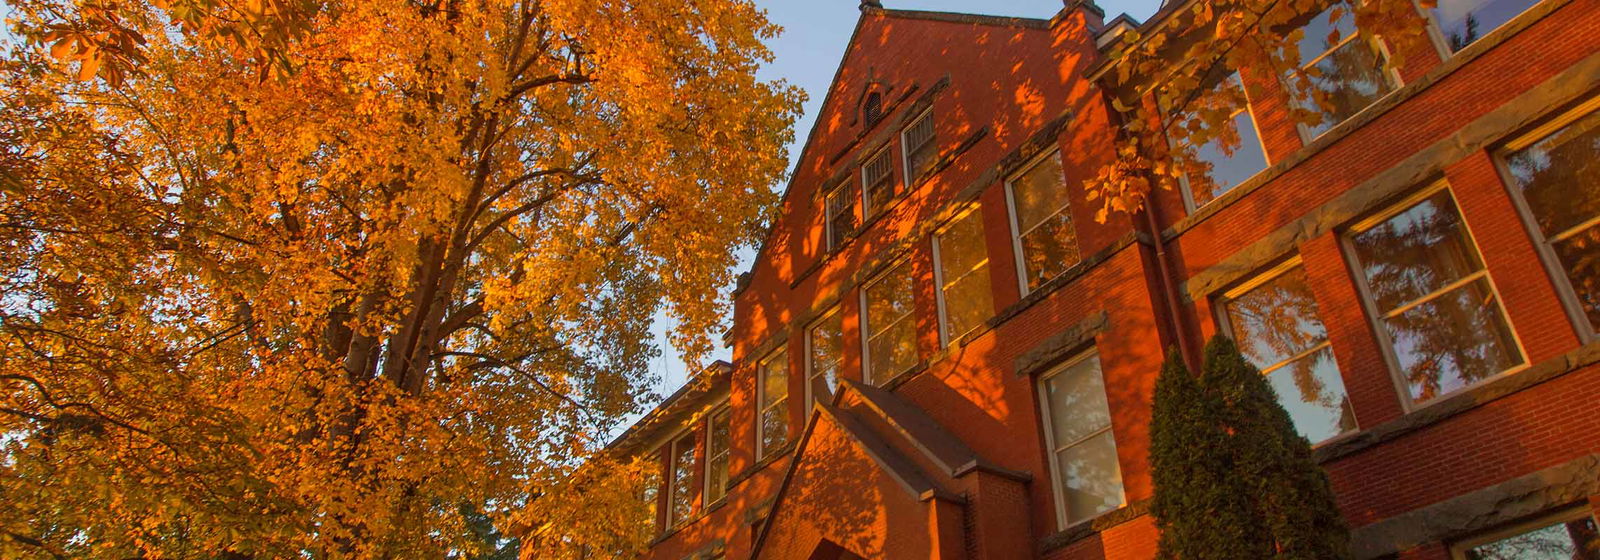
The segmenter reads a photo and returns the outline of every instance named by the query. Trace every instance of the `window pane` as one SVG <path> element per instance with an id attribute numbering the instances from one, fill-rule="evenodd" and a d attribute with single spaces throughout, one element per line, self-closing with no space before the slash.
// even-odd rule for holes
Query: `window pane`
<path id="1" fill-rule="evenodd" d="M 1071 444 L 1110 425 L 1110 416 L 1105 394 L 1098 356 L 1092 356 L 1079 362 L 1045 380 L 1045 391 L 1048 402 L 1054 446 L 1058 448 Z"/>
<path id="2" fill-rule="evenodd" d="M 856 197 L 850 182 L 836 188 L 828 194 L 826 202 L 828 221 L 828 241 L 830 250 L 838 247 L 844 240 L 856 227 L 856 219 L 855 206 Z"/>
<path id="3" fill-rule="evenodd" d="M 910 313 L 912 309 L 912 284 L 909 264 L 902 264 L 889 272 L 881 279 L 868 288 L 866 296 L 867 310 L 867 321 L 869 336 L 875 336 L 896 319 Z"/>
<path id="4" fill-rule="evenodd" d="M 946 304 L 946 332 L 954 339 L 974 330 L 979 327 L 994 314 L 990 281 L 987 266 L 972 272 L 948 288 L 944 293 Z"/>
<path id="5" fill-rule="evenodd" d="M 825 391 L 826 395 L 819 393 L 813 397 L 823 397 L 831 394 L 838 384 L 838 364 L 842 358 L 844 346 L 842 323 L 843 314 L 837 312 L 833 312 L 812 328 L 809 335 L 810 341 L 810 380 L 820 380 L 820 384 L 814 382 L 811 387 L 814 392 Z"/>
<path id="6" fill-rule="evenodd" d="M 761 436 L 762 450 L 772 449 L 782 445 L 787 441 L 786 408 L 781 401 L 770 408 L 764 409 L 761 413 Z"/>
<path id="7" fill-rule="evenodd" d="M 1030 291 L 1037 288 L 1078 262 L 1080 258 L 1074 236 L 1073 226 L 1069 215 L 1063 212 L 1031 231 L 1024 234 L 1020 240 L 1024 269 L 1027 276 L 1027 285 Z"/>
<path id="8" fill-rule="evenodd" d="M 863 187 L 866 193 L 867 201 L 866 214 L 873 214 L 881 210 L 894 196 L 892 172 L 892 162 L 889 150 L 882 150 L 870 160 L 866 164 L 863 168 Z"/>
<path id="9" fill-rule="evenodd" d="M 1497 28 L 1535 4 L 1538 0 L 1438 0 L 1433 12 L 1442 34 L 1452 52 L 1460 50 L 1489 32 Z"/>
<path id="10" fill-rule="evenodd" d="M 937 152 L 937 145 L 935 141 L 932 115 L 929 113 L 920 118 L 914 125 L 907 129 L 902 140 L 905 147 L 908 171 L 907 176 L 912 179 L 917 179 L 935 163 Z"/>
<path id="11" fill-rule="evenodd" d="M 1600 215 L 1600 110 L 1585 116 L 1527 147 L 1507 155 L 1507 167 L 1513 184 L 1527 202 L 1541 231 L 1548 237 L 1555 237 Z"/>
<path id="12" fill-rule="evenodd" d="M 1296 266 L 1288 271 L 1229 301 L 1226 307 L 1229 324 L 1243 354 L 1258 368 L 1265 370 L 1323 343 L 1327 337 L 1326 329 L 1320 320 L 1312 294 L 1306 282 L 1303 266 Z"/>
<path id="13" fill-rule="evenodd" d="M 910 316 L 913 308 L 913 295 L 910 265 L 908 261 L 897 266 L 868 288 L 865 295 L 866 305 L 863 321 L 868 333 L 868 357 L 866 377 L 870 383 L 880 383 L 912 366 L 918 360 L 915 345 L 915 324 Z"/>
<path id="14" fill-rule="evenodd" d="M 1277 395 L 1280 403 L 1288 413 L 1299 433 L 1315 444 L 1357 428 L 1352 406 L 1347 397 L 1331 347 L 1325 345 L 1321 350 L 1311 353 L 1270 372 L 1267 376 Z"/>
<path id="15" fill-rule="evenodd" d="M 1554 244 L 1555 252 L 1570 280 L 1578 298 L 1578 302 L 1588 319 L 1593 330 L 1600 331 L 1600 226 L 1587 228 L 1578 234 Z"/>
<path id="16" fill-rule="evenodd" d="M 1576 520 L 1557 523 L 1494 542 L 1475 547 L 1467 551 L 1465 555 L 1468 560 L 1600 560 L 1600 531 L 1593 517 L 1586 516 Z"/>
<path id="17" fill-rule="evenodd" d="M 1267 164 L 1260 140 L 1250 112 L 1246 110 L 1238 112 L 1231 124 L 1236 129 L 1240 143 L 1230 152 L 1223 148 L 1222 139 L 1215 139 L 1195 150 L 1195 159 L 1210 166 L 1210 174 L 1188 178 L 1188 183 L 1196 208 L 1201 207 L 1217 197 L 1244 182 L 1266 168 Z"/>
<path id="18" fill-rule="evenodd" d="M 941 279 L 943 284 L 940 288 L 944 303 L 944 333 L 953 339 L 971 331 L 994 313 L 980 211 L 973 211 L 955 221 L 938 239 Z"/>
<path id="19" fill-rule="evenodd" d="M 693 481 L 695 454 L 695 442 L 693 436 L 688 436 L 674 443 L 672 491 L 671 523 L 675 525 L 684 521 L 692 511 L 695 491 Z"/>
<path id="20" fill-rule="evenodd" d="M 1354 235 L 1354 244 L 1363 266 L 1370 291 L 1380 311 L 1385 313 L 1481 270 L 1483 266 L 1448 191 L 1441 191 L 1372 229 Z"/>
<path id="21" fill-rule="evenodd" d="M 726 492 L 729 463 L 729 453 L 731 437 L 730 428 L 730 413 L 726 409 L 713 416 L 709 425 L 708 442 L 708 465 L 707 469 L 708 489 L 707 503 L 714 502 L 720 499 Z"/>
<path id="22" fill-rule="evenodd" d="M 1403 378 L 1414 401 L 1424 401 L 1462 388 L 1495 375 L 1521 363 L 1522 359 L 1500 310 L 1487 278 L 1481 278 L 1383 321 L 1390 335 Z"/>
<path id="23" fill-rule="evenodd" d="M 915 323 L 908 318 L 894 323 L 879 336 L 871 339 L 869 351 L 870 363 L 870 383 L 881 384 L 890 380 L 894 376 L 907 370 L 917 363 L 917 355 L 915 344 Z"/>
<path id="24" fill-rule="evenodd" d="M 1578 300 L 1593 329 L 1600 330 L 1600 225 L 1594 222 L 1600 215 L 1600 112 L 1592 112 L 1522 150 L 1508 154 L 1506 161 L 1511 183 L 1522 195 L 1544 237 L 1549 241 L 1577 296 Z"/>
<path id="25" fill-rule="evenodd" d="M 1076 523 L 1117 508 L 1123 504 L 1123 488 L 1113 435 L 1108 430 L 1078 444 L 1057 453 L 1057 467 L 1060 474 L 1060 491 L 1063 498 L 1068 523 Z"/>
<path id="26" fill-rule="evenodd" d="M 1325 103 L 1303 96 L 1298 85 L 1291 86 L 1300 106 L 1322 116 L 1320 123 L 1309 127 L 1313 136 L 1319 135 L 1362 110 L 1391 90 L 1392 86 L 1384 72 L 1384 63 L 1369 43 L 1355 36 L 1354 16 L 1348 6 L 1340 5 L 1341 17 L 1337 22 L 1329 21 L 1330 12 L 1325 11 L 1303 27 L 1304 35 L 1299 44 L 1301 62 L 1309 75 L 1309 86 Z M 1329 32 L 1338 29 L 1338 42 L 1329 41 Z"/>
<path id="27" fill-rule="evenodd" d="M 1063 208 L 1068 204 L 1068 195 L 1059 153 L 1045 158 L 1014 179 L 1011 184 L 1019 231 L 1027 232 Z"/>
<path id="28" fill-rule="evenodd" d="M 788 392 L 787 377 L 787 365 L 786 354 L 780 352 L 762 363 L 761 368 L 762 378 L 762 396 L 761 403 L 764 408 L 787 396 Z"/>

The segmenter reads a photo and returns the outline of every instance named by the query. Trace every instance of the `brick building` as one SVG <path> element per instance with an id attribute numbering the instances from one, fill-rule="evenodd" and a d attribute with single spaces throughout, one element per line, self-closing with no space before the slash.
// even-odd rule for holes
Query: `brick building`
<path id="1" fill-rule="evenodd" d="M 801 152 L 778 219 L 735 295 L 731 361 L 710 367 L 619 439 L 613 448 L 658 458 L 664 483 L 647 497 L 654 505 L 652 558 L 1151 558 L 1156 534 L 1146 508 L 1153 491 L 1146 458 L 1152 388 L 1166 347 L 1194 353 L 1214 333 L 1232 335 L 1271 381 L 1333 481 L 1359 559 L 1540 558 L 1532 548 L 1593 545 L 1600 502 L 1600 75 L 1600 3 L 1595 0 L 1444 0 L 1427 12 L 1431 44 L 1401 57 L 1349 34 L 1329 45 L 1327 29 L 1353 25 L 1320 15 L 1305 23 L 1304 60 L 1325 70 L 1314 86 L 1336 94 L 1338 108 L 1315 128 L 1291 121 L 1292 96 L 1280 77 L 1246 67 L 1217 82 L 1219 87 L 1247 86 L 1249 107 L 1235 116 L 1245 143 L 1230 155 L 1210 146 L 1193 148 L 1214 172 L 1154 196 L 1146 211 L 1097 222 L 1080 182 L 1110 159 L 1119 119 L 1100 80 L 1114 65 L 1102 50 L 1127 29 L 1157 29 L 1188 4 L 1177 0 L 1147 22 L 1106 18 L 1092 3 L 1071 1 L 1049 20 L 906 11 L 864 3 L 853 37 Z"/>

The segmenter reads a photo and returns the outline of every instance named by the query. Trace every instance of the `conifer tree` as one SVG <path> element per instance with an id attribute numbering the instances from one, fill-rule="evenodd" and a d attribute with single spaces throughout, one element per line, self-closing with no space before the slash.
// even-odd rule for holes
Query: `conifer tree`
<path id="1" fill-rule="evenodd" d="M 1348 557 L 1348 534 L 1336 506 L 1328 478 L 1312 458 L 1309 442 L 1299 435 L 1266 379 L 1243 357 L 1230 339 L 1218 336 L 1206 346 L 1202 376 L 1196 380 L 1172 351 L 1156 385 L 1152 426 L 1151 461 L 1156 494 L 1151 508 L 1160 530 L 1159 556 L 1171 560 L 1256 559 L 1335 559 Z"/>

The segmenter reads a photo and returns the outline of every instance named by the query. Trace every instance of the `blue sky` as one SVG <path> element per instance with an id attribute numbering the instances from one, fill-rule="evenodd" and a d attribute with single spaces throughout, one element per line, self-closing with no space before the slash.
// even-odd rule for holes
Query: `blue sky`
<path id="1" fill-rule="evenodd" d="M 776 59 L 761 70 L 760 77 L 771 80 L 783 79 L 806 90 L 809 95 L 802 117 L 796 124 L 796 141 L 803 141 L 813 122 L 813 118 L 842 55 L 858 17 L 858 0 L 756 0 L 772 21 L 784 28 L 783 34 L 769 44 Z M 1040 18 L 1050 18 L 1063 7 L 1063 0 L 880 0 L 885 8 L 957 12 Z M 657 360 L 654 372 L 661 378 L 657 389 L 663 396 L 674 391 L 685 381 L 690 371 L 671 348 L 664 346 L 663 356 Z M 1097 0 L 1109 18 L 1125 12 L 1139 20 L 1147 18 L 1159 6 L 1160 0 Z M 660 337 L 668 327 L 663 320 L 652 328 Z M 714 357 L 725 359 L 727 355 L 724 349 Z M 790 146 L 791 157 L 798 153 L 798 147 Z M 742 268 L 748 268 L 748 254 Z"/>

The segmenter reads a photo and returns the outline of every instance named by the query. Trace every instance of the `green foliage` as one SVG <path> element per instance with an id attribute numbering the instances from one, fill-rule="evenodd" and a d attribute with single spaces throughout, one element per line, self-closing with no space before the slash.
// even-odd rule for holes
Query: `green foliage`
<path id="1" fill-rule="evenodd" d="M 1206 345 L 1202 377 L 1192 376 L 1175 352 L 1171 352 L 1156 385 L 1152 423 L 1151 462 L 1156 494 L 1151 508 L 1161 532 L 1158 557 L 1175 560 L 1332 559 L 1348 557 L 1348 535 L 1336 505 L 1328 478 L 1312 457 L 1309 442 L 1299 435 L 1264 376 L 1241 355 L 1232 340 L 1218 336 Z"/>

